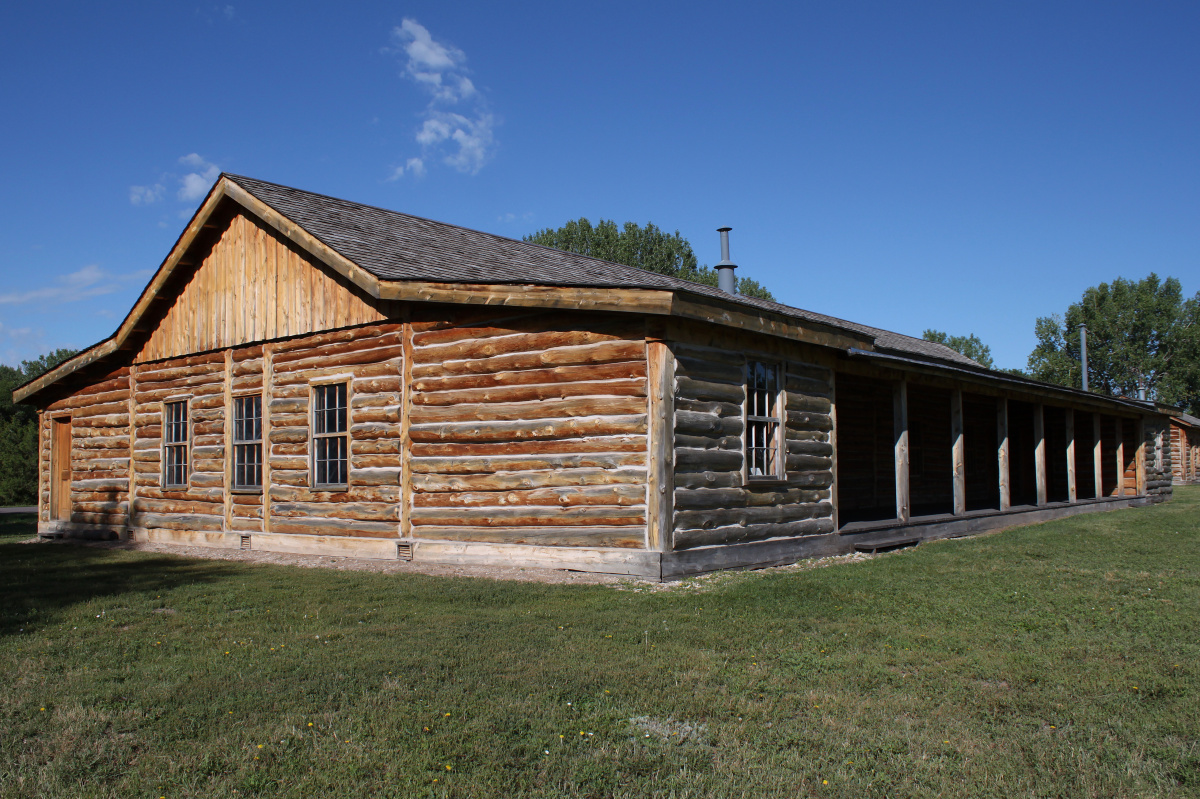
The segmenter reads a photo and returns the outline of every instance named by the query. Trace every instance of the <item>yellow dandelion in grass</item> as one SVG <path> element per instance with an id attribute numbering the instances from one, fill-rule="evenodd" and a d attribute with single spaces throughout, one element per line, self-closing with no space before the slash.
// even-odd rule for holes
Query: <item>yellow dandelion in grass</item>
<path id="1" fill-rule="evenodd" d="M 824 785 L 828 785 L 828 780 L 823 780 L 822 783 Z"/>
<path id="2" fill-rule="evenodd" d="M 445 712 L 444 717 L 450 717 L 451 715 L 450 713 L 446 713 Z"/>
<path id="3" fill-rule="evenodd" d="M 259 744 L 258 746 L 257 744 L 257 748 L 261 749 L 264 748 L 264 745 Z"/>
<path id="4" fill-rule="evenodd" d="M 447 771 L 451 771 L 452 770 L 452 766 L 448 764 L 444 767 Z"/>
<path id="5" fill-rule="evenodd" d="M 307 726 L 310 727 L 314 726 L 313 723 L 309 722 Z"/>
<path id="6" fill-rule="evenodd" d="M 948 744 L 951 742 L 948 740 L 944 740 L 943 742 L 944 744 Z"/>

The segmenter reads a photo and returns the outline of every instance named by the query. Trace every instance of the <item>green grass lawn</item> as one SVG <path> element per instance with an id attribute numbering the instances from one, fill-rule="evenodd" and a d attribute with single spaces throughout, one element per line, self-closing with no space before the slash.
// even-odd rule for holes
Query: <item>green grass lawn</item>
<path id="1" fill-rule="evenodd" d="M 15 543 L 34 531 L 31 517 L 0 518 L 0 796 L 42 797 L 449 796 L 724 797 L 795 796 L 1200 796 L 1200 488 L 1187 488 L 1166 506 L 1083 516 L 980 538 L 932 544 L 871 560 L 819 569 L 733 574 L 660 591 L 373 574 L 196 560 L 154 554 Z"/>

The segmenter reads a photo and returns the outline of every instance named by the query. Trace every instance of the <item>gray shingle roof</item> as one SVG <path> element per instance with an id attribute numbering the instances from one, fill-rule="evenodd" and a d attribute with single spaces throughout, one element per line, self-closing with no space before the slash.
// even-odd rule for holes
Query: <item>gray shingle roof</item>
<path id="1" fill-rule="evenodd" d="M 520 284 L 609 288 L 638 288 L 680 291 L 716 298 L 872 337 L 878 349 L 960 364 L 978 365 L 972 360 L 943 345 L 756 298 L 727 294 L 719 289 L 623 265 L 396 212 L 308 192 L 247 177 L 226 174 L 229 179 L 300 226 L 335 251 L 382 280 L 486 284 Z"/>

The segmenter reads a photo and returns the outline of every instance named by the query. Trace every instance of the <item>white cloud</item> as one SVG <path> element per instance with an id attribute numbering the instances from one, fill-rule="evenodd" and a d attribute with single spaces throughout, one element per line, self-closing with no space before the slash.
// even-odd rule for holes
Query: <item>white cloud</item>
<path id="1" fill-rule="evenodd" d="M 53 283 L 30 291 L 0 294 L 0 305 L 11 304 L 23 304 L 34 301 L 49 301 L 62 303 L 79 301 L 115 292 L 132 281 L 139 282 L 146 280 L 152 274 L 152 270 L 141 270 L 120 274 L 110 273 L 93 263 L 70 274 L 56 278 Z"/>
<path id="2" fill-rule="evenodd" d="M 186 174 L 180 178 L 180 187 L 177 193 L 178 200 L 188 202 L 194 201 L 204 197 L 221 172 L 220 168 L 216 165 L 207 161 L 197 153 L 191 153 L 180 158 L 179 162 L 183 165 L 194 170 Z"/>
<path id="3" fill-rule="evenodd" d="M 494 153 L 496 117 L 488 111 L 485 99 L 468 75 L 465 52 L 451 45 L 436 41 L 426 28 L 408 17 L 393 32 L 393 38 L 405 56 L 404 74 L 431 97 L 421 116 L 423 120 L 414 138 L 422 151 L 422 158 L 410 159 L 405 168 L 397 168 L 390 179 L 395 180 L 407 171 L 422 175 L 428 158 L 439 158 L 444 163 L 466 174 L 477 174 Z M 449 112 L 447 106 L 462 106 L 460 111 Z M 414 171 L 411 166 L 413 160 L 421 165 Z"/>
<path id="4" fill-rule="evenodd" d="M 393 181 L 397 180 L 407 173 L 417 178 L 424 176 L 425 172 L 425 167 L 423 159 L 414 157 L 408 159 L 404 165 L 397 166 L 388 180 Z"/>
<path id="5" fill-rule="evenodd" d="M 24 327 L 12 328 L 0 322 L 0 362 L 16 367 L 23 361 L 34 359 L 51 349 L 46 345 L 46 338 L 44 330 L 39 328 Z"/>
<path id="6" fill-rule="evenodd" d="M 161 184 L 155 184 L 151 186 L 131 186 L 129 196 L 131 204 L 136 206 L 152 204 L 162 200 L 165 192 L 165 187 Z"/>

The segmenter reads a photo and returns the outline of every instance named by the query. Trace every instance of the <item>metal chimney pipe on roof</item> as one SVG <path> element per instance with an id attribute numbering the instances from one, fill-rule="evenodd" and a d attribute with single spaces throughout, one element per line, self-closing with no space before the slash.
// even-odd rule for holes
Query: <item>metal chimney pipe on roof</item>
<path id="1" fill-rule="evenodd" d="M 1087 350 L 1087 325 L 1081 323 L 1080 327 L 1081 343 L 1082 388 L 1085 392 L 1089 390 L 1088 357 Z"/>
<path id="2" fill-rule="evenodd" d="M 715 265 L 718 275 L 718 289 L 731 294 L 736 293 L 736 280 L 735 275 L 736 265 L 730 261 L 728 232 L 733 228 L 727 226 L 717 229 L 721 236 L 721 243 L 722 261 Z"/>

